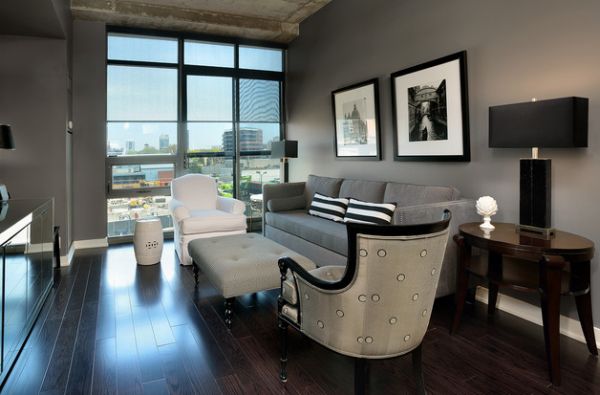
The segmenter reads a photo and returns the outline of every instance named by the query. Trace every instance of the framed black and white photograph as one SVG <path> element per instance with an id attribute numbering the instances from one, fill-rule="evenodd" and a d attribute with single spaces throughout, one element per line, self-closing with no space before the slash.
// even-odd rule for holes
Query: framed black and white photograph
<path id="1" fill-rule="evenodd" d="M 335 147 L 337 159 L 374 160 L 381 160 L 381 153 L 379 107 L 378 93 L 379 91 L 377 78 L 332 91 L 332 102 L 335 125 Z"/>
<path id="2" fill-rule="evenodd" d="M 394 122 L 394 160 L 417 161 L 470 161 L 470 153 L 468 104 L 466 50 L 458 53 L 393 73 L 391 79 Z"/>

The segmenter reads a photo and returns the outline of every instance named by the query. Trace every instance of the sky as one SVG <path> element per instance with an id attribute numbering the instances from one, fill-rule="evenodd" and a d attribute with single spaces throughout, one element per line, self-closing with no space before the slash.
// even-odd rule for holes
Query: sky
<path id="1" fill-rule="evenodd" d="M 109 65 L 107 72 L 107 136 L 109 146 L 124 148 L 127 141 L 134 141 L 136 150 L 143 149 L 145 143 L 158 148 L 160 135 L 167 134 L 171 145 L 177 142 L 177 69 Z M 232 112 L 233 80 L 229 77 L 191 76 L 187 76 L 188 109 L 188 120 L 201 121 L 188 124 L 189 148 L 194 149 L 209 149 L 215 146 L 222 146 L 222 133 L 232 128 Z M 247 122 L 239 127 L 253 127 L 262 129 L 265 142 L 279 136 L 279 83 L 275 81 L 242 80 L 240 82 L 240 117 Z M 146 37 L 134 37 L 118 34 L 109 34 L 108 57 L 112 59 L 177 63 L 177 39 Z M 226 67 L 233 66 L 234 45 L 192 41 L 186 41 L 184 49 L 186 63 Z M 282 71 L 282 51 L 251 47 L 240 47 L 240 67 L 277 71 Z"/>

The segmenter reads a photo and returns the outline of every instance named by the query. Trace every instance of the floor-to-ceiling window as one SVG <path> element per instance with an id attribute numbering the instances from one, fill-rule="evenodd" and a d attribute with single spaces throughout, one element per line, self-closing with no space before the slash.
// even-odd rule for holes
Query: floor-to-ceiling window
<path id="1" fill-rule="evenodd" d="M 181 35 L 155 33 L 145 34 L 114 28 L 107 35 L 107 196 L 109 237 L 127 236 L 133 233 L 135 220 L 147 216 L 159 216 L 166 230 L 173 226 L 168 211 L 170 180 L 185 173 L 199 173 L 213 176 L 217 181 L 220 194 L 241 199 L 247 204 L 246 214 L 254 225 L 261 214 L 260 194 L 263 184 L 281 182 L 279 160 L 270 158 L 271 142 L 280 140 L 283 135 L 283 105 L 284 51 L 281 47 L 241 43 L 236 40 L 217 40 Z"/>

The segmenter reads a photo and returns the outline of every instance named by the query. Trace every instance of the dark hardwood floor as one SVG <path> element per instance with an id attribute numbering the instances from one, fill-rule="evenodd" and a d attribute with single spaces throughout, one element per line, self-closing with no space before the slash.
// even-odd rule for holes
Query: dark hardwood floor
<path id="1" fill-rule="evenodd" d="M 195 290 L 191 270 L 179 266 L 175 260 L 172 243 L 166 243 L 162 264 L 148 267 L 136 266 L 131 245 L 114 246 L 108 249 L 78 251 L 71 267 L 56 272 L 55 285 L 13 370 L 2 390 L 3 394 L 252 394 L 352 394 L 353 366 L 351 359 L 333 353 L 290 331 L 289 360 L 289 381 L 284 385 L 278 381 L 278 344 L 276 322 L 276 290 L 247 296 L 236 301 L 233 330 L 228 333 L 223 322 L 223 301 L 203 276 Z M 458 334 L 451 337 L 448 332 L 452 309 L 452 299 L 444 298 L 436 302 L 430 327 L 423 344 L 426 387 L 431 394 L 526 394 L 549 393 L 582 394 L 600 393 L 600 369 L 597 360 L 589 355 L 584 344 L 561 337 L 563 386 L 555 387 L 548 382 L 542 328 L 499 311 L 492 322 L 487 320 L 485 306 L 477 304 L 467 309 Z M 410 357 L 370 362 L 370 394 L 401 394 L 414 392 Z"/>

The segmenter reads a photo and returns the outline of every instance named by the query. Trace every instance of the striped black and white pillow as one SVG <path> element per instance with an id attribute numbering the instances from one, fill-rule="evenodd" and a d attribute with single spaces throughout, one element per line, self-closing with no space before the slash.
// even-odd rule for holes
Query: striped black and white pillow
<path id="1" fill-rule="evenodd" d="M 365 202 L 351 198 L 344 218 L 344 222 L 362 223 L 369 224 L 389 224 L 391 223 L 396 205 L 395 203 L 375 203 Z"/>
<path id="2" fill-rule="evenodd" d="M 349 200 L 344 198 L 334 198 L 315 193 L 311 204 L 309 208 L 309 214 L 339 222 L 343 222 Z"/>

